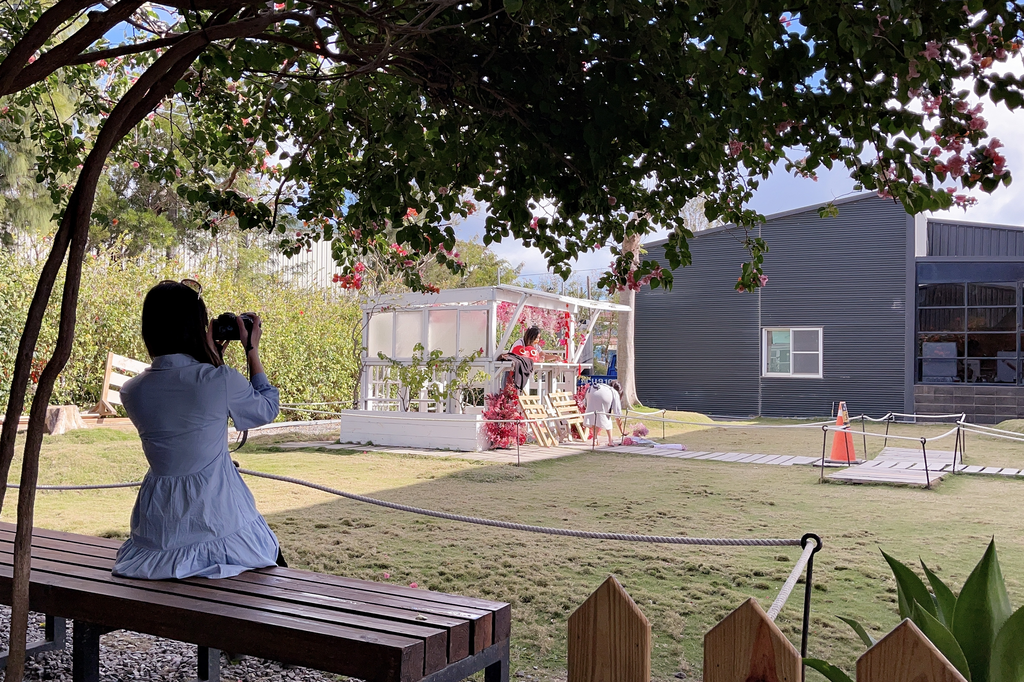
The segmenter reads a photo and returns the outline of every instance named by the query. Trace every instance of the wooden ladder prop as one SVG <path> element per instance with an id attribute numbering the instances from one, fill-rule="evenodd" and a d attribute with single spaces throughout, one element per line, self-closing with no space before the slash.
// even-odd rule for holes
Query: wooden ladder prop
<path id="1" fill-rule="evenodd" d="M 522 410 L 527 420 L 546 420 L 549 416 L 540 401 L 540 396 L 519 395 L 519 402 Z M 552 433 L 546 421 L 529 421 L 529 425 L 532 430 L 537 441 L 541 445 L 547 447 L 554 447 L 558 446 L 558 440 Z"/>
<path id="2" fill-rule="evenodd" d="M 554 412 L 563 419 L 567 426 L 569 439 L 573 441 L 575 432 L 581 441 L 587 442 L 587 432 L 583 420 L 583 416 L 579 409 L 574 396 L 566 391 L 556 391 L 548 394 L 548 400 Z"/>

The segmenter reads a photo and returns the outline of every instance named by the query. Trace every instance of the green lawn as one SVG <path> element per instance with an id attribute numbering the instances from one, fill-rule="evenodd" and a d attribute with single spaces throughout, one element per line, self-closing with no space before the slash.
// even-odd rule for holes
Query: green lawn
<path id="1" fill-rule="evenodd" d="M 920 557 L 958 588 L 994 534 L 1014 604 L 1024 603 L 1024 521 L 1017 513 L 1024 480 L 967 476 L 947 477 L 936 490 L 819 483 L 815 468 L 762 466 L 593 453 L 525 466 L 489 466 L 463 460 L 325 451 L 279 452 L 265 442 L 236 455 L 244 467 L 300 477 L 417 506 L 534 524 L 608 531 L 720 537 L 797 537 L 810 530 L 822 536 L 826 545 L 816 561 L 811 654 L 850 669 L 863 647 L 836 615 L 856 616 L 878 635 L 897 624 L 895 587 L 877 548 L 881 547 L 910 563 Z M 655 637 L 653 678 L 669 681 L 678 670 L 699 678 L 703 633 L 751 594 L 767 608 L 800 552 L 797 548 L 712 548 L 630 544 L 535 535 L 436 520 L 352 502 L 281 483 L 253 479 L 251 485 L 260 506 L 280 538 L 286 555 L 295 566 L 510 601 L 513 606 L 513 668 L 547 681 L 565 678 L 566 618 L 610 573 L 615 574 L 651 621 Z M 138 478 L 145 468 L 137 438 L 132 434 L 98 429 L 45 440 L 41 480 L 48 483 L 117 481 Z M 75 532 L 124 534 L 134 491 L 39 493 L 37 524 Z M 786 454 L 820 454 L 821 434 L 808 430 L 705 429 L 674 436 L 692 448 Z M 998 441 L 989 451 L 968 438 L 968 462 L 1024 465 L 1024 458 Z M 798 590 L 777 621 L 794 642 L 799 642 L 800 595 Z M 909 435 L 942 428 L 898 426 Z M 3 516 L 10 519 L 13 495 Z"/>

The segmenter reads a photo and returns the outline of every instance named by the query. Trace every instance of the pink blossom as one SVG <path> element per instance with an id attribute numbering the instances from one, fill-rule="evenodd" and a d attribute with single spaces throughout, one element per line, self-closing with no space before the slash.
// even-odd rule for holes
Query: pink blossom
<path id="1" fill-rule="evenodd" d="M 530 223 L 530 229 L 534 231 L 536 231 L 540 228 L 538 224 L 539 220 L 537 217 L 533 217 Z"/>
<path id="2" fill-rule="evenodd" d="M 958 178 L 965 174 L 965 160 L 958 153 L 947 160 L 946 164 L 949 170 L 950 175 L 954 178 Z"/>
<path id="3" fill-rule="evenodd" d="M 908 75 L 912 78 L 916 78 L 920 76 L 920 74 L 917 68 L 917 64 L 916 60 L 910 60 L 908 67 Z"/>
<path id="4" fill-rule="evenodd" d="M 361 273 L 365 271 L 366 266 L 361 262 L 357 262 L 353 268 L 354 272 L 359 273 Z"/>
<path id="5" fill-rule="evenodd" d="M 403 266 L 408 268 L 413 266 L 415 265 L 415 261 L 410 259 L 408 259 L 403 261 Z"/>
<path id="6" fill-rule="evenodd" d="M 741 153 L 744 146 L 742 142 L 735 140 L 733 140 L 728 143 L 728 154 L 733 157 L 737 156 Z"/>
<path id="7" fill-rule="evenodd" d="M 97 61 L 96 65 L 102 68 L 106 68 L 108 65 L 107 61 L 102 59 Z"/>
<path id="8" fill-rule="evenodd" d="M 615 206 L 617 202 L 617 198 L 613 196 L 609 196 L 607 200 L 609 205 L 611 206 Z"/>
<path id="9" fill-rule="evenodd" d="M 383 575 L 383 577 L 385 580 L 390 579 L 390 573 L 386 572 L 384 572 Z"/>
<path id="10" fill-rule="evenodd" d="M 939 43 L 935 41 L 929 41 L 926 45 L 926 49 L 918 54 L 930 61 L 940 57 Z"/>
<path id="11" fill-rule="evenodd" d="M 133 168 L 138 168 L 140 167 L 140 163 L 136 161 L 133 161 L 131 164 Z"/>
<path id="12" fill-rule="evenodd" d="M 979 130 L 983 130 L 988 126 L 987 122 L 982 116 L 976 116 L 972 118 L 968 125 L 969 129 L 975 131 Z"/>
<path id="13" fill-rule="evenodd" d="M 964 113 L 968 110 L 969 106 L 968 102 L 964 100 L 959 100 L 955 105 L 955 109 L 960 113 Z"/>
<path id="14" fill-rule="evenodd" d="M 768 282 L 768 278 L 767 276 L 762 274 L 759 279 L 760 285 L 762 287 L 766 286 Z"/>

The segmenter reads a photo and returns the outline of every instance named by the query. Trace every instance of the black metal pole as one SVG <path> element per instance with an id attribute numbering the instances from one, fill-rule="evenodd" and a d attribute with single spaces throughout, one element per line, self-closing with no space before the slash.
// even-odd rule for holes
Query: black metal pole
<path id="1" fill-rule="evenodd" d="M 810 612 L 812 593 L 813 565 L 814 555 L 821 550 L 823 544 L 821 539 L 818 535 L 811 533 L 806 533 L 801 540 L 801 547 L 805 548 L 808 541 L 812 540 L 817 544 L 808 560 L 806 567 L 805 582 L 805 592 L 802 627 L 801 642 L 801 657 L 806 659 L 808 651 L 809 628 L 810 622 Z"/>
<path id="2" fill-rule="evenodd" d="M 926 438 L 922 437 L 920 440 L 921 442 L 924 461 L 925 470 L 926 476 L 926 488 L 930 490 L 930 476 L 927 458 L 926 447 Z"/>
<path id="3" fill-rule="evenodd" d="M 893 416 L 890 412 L 886 417 L 886 421 L 885 438 L 883 442 L 883 451 L 887 446 L 887 438 L 889 431 L 889 427 Z"/>
<path id="4" fill-rule="evenodd" d="M 957 430 L 955 437 L 954 451 L 953 452 L 954 455 L 952 463 L 952 473 L 955 474 L 957 473 L 956 469 L 956 465 L 957 457 L 959 452 L 961 435 L 962 428 L 959 424 Z"/>
<path id="5" fill-rule="evenodd" d="M 866 440 L 866 428 L 865 423 L 866 419 L 866 415 L 862 414 L 861 418 L 862 426 L 862 434 L 864 450 L 864 460 L 868 460 L 868 454 Z"/>

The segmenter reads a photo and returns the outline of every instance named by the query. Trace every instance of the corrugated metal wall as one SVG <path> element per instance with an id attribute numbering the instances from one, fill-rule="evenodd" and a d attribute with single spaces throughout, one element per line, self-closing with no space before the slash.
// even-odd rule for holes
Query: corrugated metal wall
<path id="1" fill-rule="evenodd" d="M 757 296 L 738 293 L 733 289 L 740 265 L 747 253 L 738 242 L 738 235 L 730 231 L 715 231 L 696 238 L 691 242 L 693 265 L 675 272 L 675 284 L 671 291 L 643 289 L 636 295 L 635 344 L 638 397 L 643 404 L 660 408 L 690 410 L 719 415 L 744 416 L 758 413 L 759 344 L 757 320 Z M 663 247 L 652 246 L 648 256 L 665 263 Z"/>
<path id="2" fill-rule="evenodd" d="M 821 219 L 815 209 L 767 223 L 761 231 L 770 248 L 764 266 L 770 282 L 761 292 L 761 326 L 806 326 L 823 328 L 822 379 L 761 378 L 763 416 L 812 416 L 829 415 L 832 401 L 844 400 L 853 414 L 866 413 L 879 416 L 889 411 L 903 412 L 904 403 L 907 242 L 908 220 L 904 209 L 891 201 L 873 197 L 840 205 L 838 217 Z"/>
<path id="3" fill-rule="evenodd" d="M 1024 257 L 1024 230 L 971 224 L 961 224 L 931 219 L 928 223 L 927 238 L 927 255 L 935 257 Z"/>
<path id="4" fill-rule="evenodd" d="M 904 407 L 907 233 L 908 223 L 904 209 L 890 201 L 871 197 L 840 204 L 838 217 L 822 219 L 814 208 L 770 221 L 760 230 L 770 248 L 764 263 L 769 282 L 760 295 L 740 294 L 733 290 L 740 264 L 748 257 L 733 231 L 711 231 L 692 239 L 693 265 L 676 272 L 673 291 L 645 290 L 636 295 L 637 393 L 644 404 L 659 408 L 694 410 L 717 415 L 818 416 L 829 414 L 832 401 L 845 400 L 854 413 L 884 414 Z M 823 327 L 823 379 L 761 378 L 761 327 Z M 663 261 L 663 247 L 651 245 L 649 255 Z"/>

